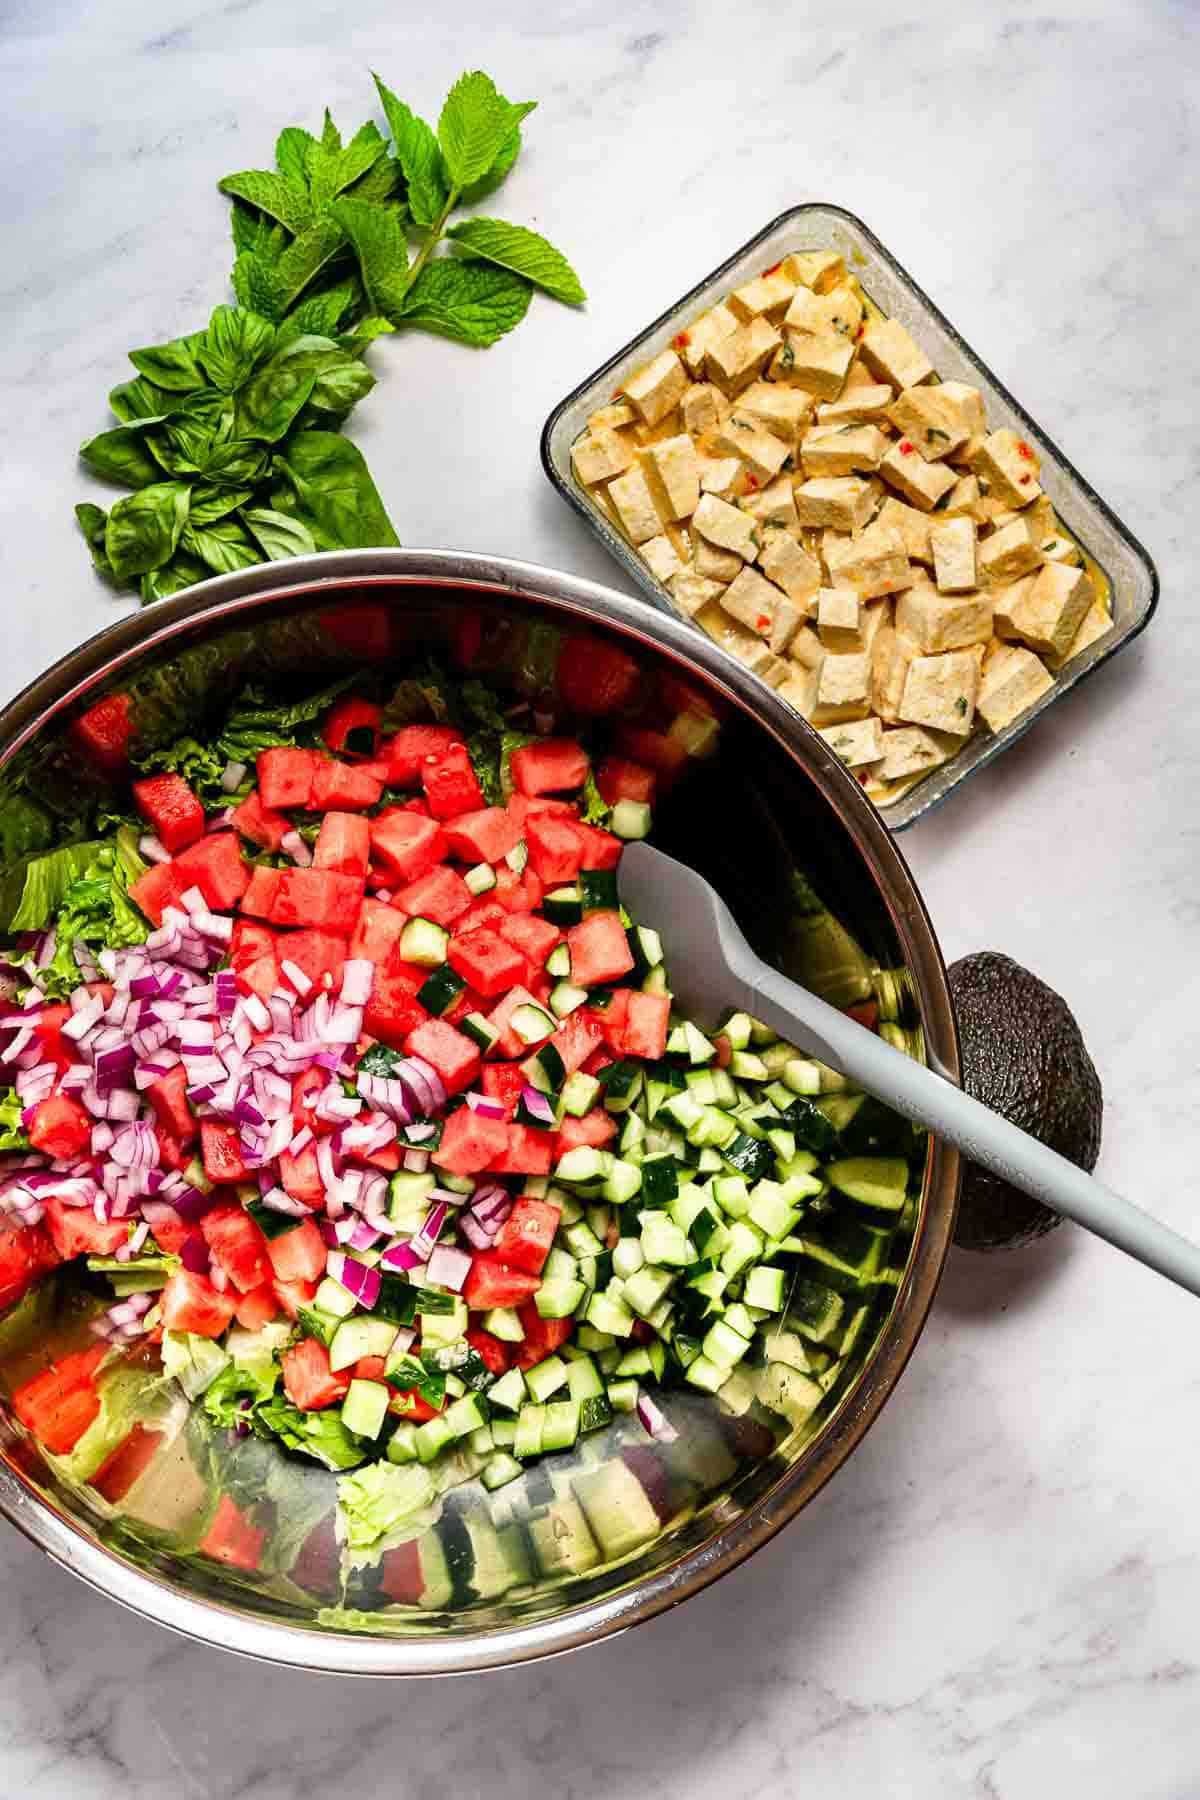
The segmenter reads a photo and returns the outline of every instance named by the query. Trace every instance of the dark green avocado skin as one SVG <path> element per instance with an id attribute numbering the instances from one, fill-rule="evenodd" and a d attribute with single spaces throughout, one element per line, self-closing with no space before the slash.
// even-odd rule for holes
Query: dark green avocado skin
<path id="1" fill-rule="evenodd" d="M 1022 966 L 998 952 L 979 952 L 957 961 L 948 971 L 961 1036 L 962 1084 L 966 1091 L 1085 1170 L 1092 1171 L 1099 1153 L 1103 1113 L 1102 1085 L 1073 1015 L 1062 997 Z M 972 1162 L 965 1163 L 955 1243 L 974 1250 L 1008 1249 L 1030 1242 L 1062 1222 L 1059 1215 Z"/>

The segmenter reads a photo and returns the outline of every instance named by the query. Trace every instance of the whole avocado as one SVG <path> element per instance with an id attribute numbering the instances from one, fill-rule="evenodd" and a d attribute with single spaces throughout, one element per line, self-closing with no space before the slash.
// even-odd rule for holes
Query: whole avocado
<path id="1" fill-rule="evenodd" d="M 963 1089 L 1088 1172 L 1094 1167 L 1099 1153 L 1103 1112 L 1102 1085 L 1073 1015 L 1062 997 L 1013 959 L 996 952 L 980 952 L 958 960 L 947 972 L 959 1023 Z M 977 1250 L 1009 1248 L 1028 1243 L 1062 1222 L 1059 1215 L 974 1163 L 965 1162 L 955 1240 L 959 1246 Z"/>

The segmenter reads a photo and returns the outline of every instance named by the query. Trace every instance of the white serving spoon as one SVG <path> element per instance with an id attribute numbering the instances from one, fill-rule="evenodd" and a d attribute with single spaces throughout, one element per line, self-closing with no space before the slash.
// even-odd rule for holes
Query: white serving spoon
<path id="1" fill-rule="evenodd" d="M 619 867 L 620 899 L 634 918 L 665 922 L 669 934 L 672 989 L 682 1011 L 702 1026 L 713 1024 L 729 1009 L 748 1012 L 891 1108 L 955 1145 L 966 1156 L 1200 1297 L 1200 1249 L 1007 1120 L 763 962 L 752 951 L 724 902 L 700 874 L 642 842 L 626 846 Z"/>

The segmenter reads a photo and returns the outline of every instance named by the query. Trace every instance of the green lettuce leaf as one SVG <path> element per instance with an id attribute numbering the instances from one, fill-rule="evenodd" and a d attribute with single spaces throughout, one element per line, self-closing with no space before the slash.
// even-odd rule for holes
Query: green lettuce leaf
<path id="1" fill-rule="evenodd" d="M 419 1464 L 397 1465 L 379 1461 L 338 1480 L 338 1495 L 348 1546 L 352 1549 L 368 1548 L 432 1505 L 437 1497 L 437 1489 L 429 1471 Z"/>
<path id="2" fill-rule="evenodd" d="M 279 1371 L 274 1362 L 243 1364 L 231 1361 L 221 1370 L 205 1392 L 203 1402 L 205 1411 L 214 1424 L 228 1428 L 251 1422 L 248 1415 L 256 1408 L 273 1397 L 279 1380 Z"/>
<path id="3" fill-rule="evenodd" d="M 256 1408 L 253 1418 L 254 1427 L 279 1438 L 287 1448 L 313 1458 L 329 1469 L 343 1470 L 352 1468 L 363 1461 L 365 1452 L 360 1442 L 343 1425 L 338 1414 L 331 1411 L 304 1412 L 292 1406 L 279 1396 Z"/>
<path id="4" fill-rule="evenodd" d="M 20 868 L 14 871 L 16 891 L 11 896 L 11 906 L 0 903 L 0 925 L 9 932 L 46 929 L 59 910 L 70 887 L 80 879 L 106 845 L 95 841 L 68 845 L 49 853 L 32 857 Z M 10 901 L 9 880 L 5 879 L 3 901 Z"/>
<path id="5" fill-rule="evenodd" d="M 26 1150 L 30 1148 L 29 1140 L 21 1124 L 22 1102 L 12 1087 L 0 1090 L 0 1151 Z"/>
<path id="6" fill-rule="evenodd" d="M 151 926 L 128 897 L 128 886 L 150 867 L 138 853 L 133 828 L 122 827 L 111 842 L 101 845 L 80 875 L 71 883 L 54 918 L 56 941 L 54 958 L 39 974 L 39 983 L 52 998 L 66 998 L 80 983 L 80 972 L 73 948 L 82 942 L 94 951 L 105 948 L 119 948 L 146 941 Z"/>
<path id="7" fill-rule="evenodd" d="M 612 810 L 601 794 L 596 784 L 593 769 L 589 766 L 587 778 L 581 793 L 582 817 L 585 823 L 602 827 L 606 825 Z"/>
<path id="8" fill-rule="evenodd" d="M 133 760 L 140 773 L 172 772 L 185 779 L 207 810 L 237 802 L 247 794 L 253 784 L 253 771 L 249 769 L 236 793 L 227 792 L 221 784 L 224 772 L 230 760 L 214 746 L 201 743 L 191 736 L 183 736 L 173 743 L 156 750 L 146 750 L 136 754 Z"/>
<path id="9" fill-rule="evenodd" d="M 99 1384 L 100 1412 L 67 1456 L 56 1459 L 57 1466 L 70 1478 L 79 1481 L 89 1481 L 125 1439 L 136 1425 L 162 1407 L 162 1397 L 147 1380 L 145 1369 L 118 1365 L 102 1377 Z"/>
<path id="10" fill-rule="evenodd" d="M 215 751 L 225 760 L 250 761 L 262 750 L 300 744 L 310 745 L 316 741 L 315 723 L 347 688 L 354 685 L 355 676 L 347 675 L 315 693 L 290 703 L 273 702 L 266 689 L 255 686 L 245 688 L 230 713 L 216 741 Z"/>

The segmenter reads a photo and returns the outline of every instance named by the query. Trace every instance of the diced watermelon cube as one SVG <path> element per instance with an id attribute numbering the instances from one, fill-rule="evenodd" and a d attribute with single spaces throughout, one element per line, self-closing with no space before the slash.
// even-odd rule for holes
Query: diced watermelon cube
<path id="1" fill-rule="evenodd" d="M 275 951 L 278 963 L 286 961 L 294 964 L 315 986 L 335 993 L 340 988 L 347 951 L 345 938 L 333 932 L 319 929 L 307 928 L 288 933 L 277 940 Z"/>
<path id="2" fill-rule="evenodd" d="M 380 967 L 384 965 L 397 945 L 407 922 L 406 916 L 393 906 L 368 896 L 364 898 L 350 941 L 348 953 L 350 958 L 368 960 Z"/>
<path id="3" fill-rule="evenodd" d="M 186 1097 L 187 1075 L 183 1063 L 178 1063 L 164 1075 L 155 1078 L 144 1091 L 145 1098 L 149 1100 L 159 1121 L 167 1131 L 184 1144 L 197 1135 L 198 1125 Z"/>
<path id="4" fill-rule="evenodd" d="M 324 1274 L 326 1263 L 326 1249 L 318 1227 L 312 1219 L 304 1219 L 293 1228 L 267 1240 L 267 1253 L 277 1282 L 318 1281 Z"/>
<path id="5" fill-rule="evenodd" d="M 132 789 L 135 803 L 166 850 L 173 854 L 202 836 L 205 828 L 204 810 L 191 788 L 177 773 L 163 773 L 133 782 Z"/>
<path id="6" fill-rule="evenodd" d="M 481 1090 L 489 1098 L 504 1106 L 507 1120 L 512 1120 L 526 1077 L 516 1063 L 489 1063 L 484 1065 L 480 1075 Z"/>
<path id="7" fill-rule="evenodd" d="M 154 864 L 129 886 L 130 897 L 146 917 L 156 926 L 161 926 L 163 910 L 168 906 L 177 906 L 185 885 L 181 880 L 173 862 Z"/>
<path id="8" fill-rule="evenodd" d="M 540 907 L 544 894 L 544 885 L 534 870 L 528 866 L 519 874 L 502 864 L 496 871 L 496 886 L 493 891 L 496 901 L 511 912 L 533 912 Z"/>
<path id="9" fill-rule="evenodd" d="M 373 758 L 378 750 L 382 709 L 375 703 L 359 698 L 350 697 L 337 702 L 327 717 L 322 729 L 322 738 L 332 752 L 362 758 Z"/>
<path id="10" fill-rule="evenodd" d="M 445 1120 L 441 1142 L 434 1154 L 439 1167 L 458 1175 L 474 1175 L 492 1166 L 494 1159 L 507 1149 L 509 1127 L 504 1122 L 473 1112 L 469 1106 L 461 1106 Z"/>
<path id="11" fill-rule="evenodd" d="M 439 1019 L 431 1019 L 408 1034 L 404 1046 L 408 1054 L 421 1057 L 437 1071 L 449 1094 L 468 1088 L 479 1071 L 481 1058 L 478 1047 L 460 1031 Z"/>
<path id="12" fill-rule="evenodd" d="M 521 1174 L 544 1175 L 551 1172 L 556 1150 L 556 1138 L 553 1131 L 537 1129 L 518 1123 L 511 1123 L 505 1127 L 508 1135 L 505 1150 L 489 1164 L 491 1172 L 499 1174 Z"/>
<path id="13" fill-rule="evenodd" d="M 128 746 L 133 733 L 133 701 L 128 693 L 118 693 L 99 701 L 80 716 L 71 727 L 72 735 L 99 767 L 110 773 L 120 772 L 126 764 Z"/>
<path id="14" fill-rule="evenodd" d="M 128 1241 L 128 1220 L 98 1221 L 91 1208 L 70 1206 L 56 1195 L 44 1200 L 45 1224 L 58 1257 L 67 1262 L 80 1255 L 95 1255 L 112 1256 L 122 1243 Z"/>
<path id="15" fill-rule="evenodd" d="M 289 821 L 284 814 L 265 807 L 257 790 L 253 790 L 234 811 L 229 822 L 240 835 L 259 846 L 273 852 L 279 850 L 284 837 L 290 829 Z"/>
<path id="16" fill-rule="evenodd" d="M 443 820 L 455 818 L 464 813 L 482 809 L 484 797 L 465 745 L 455 744 L 438 753 L 427 755 L 420 764 L 420 779 L 433 818 Z"/>
<path id="17" fill-rule="evenodd" d="M 617 1122 L 601 1107 L 596 1107 L 580 1118 L 564 1116 L 558 1128 L 557 1137 L 557 1155 L 560 1157 L 572 1149 L 580 1147 L 602 1148 L 617 1135 Z"/>
<path id="18" fill-rule="evenodd" d="M 523 1341 L 517 1346 L 513 1364 L 523 1370 L 531 1368 L 555 1353 L 571 1338 L 576 1322 L 571 1316 L 559 1319 L 544 1319 L 538 1314 L 535 1301 L 529 1300 L 517 1309 L 525 1334 Z"/>
<path id="19" fill-rule="evenodd" d="M 389 808 L 377 816 L 370 824 L 370 837 L 373 857 L 384 863 L 401 882 L 415 879 L 442 861 L 446 853 L 446 840 L 441 827 L 437 822 L 409 808 Z"/>
<path id="20" fill-rule="evenodd" d="M 77 1156 L 87 1147 L 91 1134 L 91 1122 L 88 1114 L 81 1105 L 67 1095 L 57 1094 L 40 1101 L 34 1107 L 28 1130 L 29 1142 L 34 1149 L 54 1158 L 69 1158 Z"/>
<path id="21" fill-rule="evenodd" d="M 326 929 L 348 937 L 354 928 L 364 899 L 364 881 L 360 878 L 317 868 L 298 868 L 283 870 L 271 912 L 271 923 L 281 926 L 311 926 Z"/>
<path id="22" fill-rule="evenodd" d="M 207 1179 L 215 1185 L 234 1185 L 247 1179 L 247 1171 L 243 1162 L 238 1131 L 232 1126 L 208 1119 L 201 1121 L 200 1130 L 204 1169 Z"/>
<path id="23" fill-rule="evenodd" d="M 239 992 L 255 994 L 266 1002 L 280 984 L 279 964 L 273 948 L 269 953 L 244 964 L 236 970 Z"/>
<path id="24" fill-rule="evenodd" d="M 493 1248 L 509 1265 L 540 1275 L 548 1256 L 561 1218 L 561 1209 L 549 1202 L 523 1194 L 517 1200 L 495 1240 Z"/>
<path id="25" fill-rule="evenodd" d="M 252 868 L 248 885 L 241 901 L 241 912 L 265 919 L 270 917 L 284 871 L 260 865 Z"/>
<path id="26" fill-rule="evenodd" d="M 472 864 L 500 862 L 516 845 L 522 836 L 522 824 L 515 820 L 508 808 L 492 806 L 447 820 L 444 830 L 450 853 Z"/>
<path id="27" fill-rule="evenodd" d="M 599 766 L 596 776 L 597 787 L 604 800 L 611 806 L 624 799 L 647 803 L 653 802 L 657 779 L 655 771 L 629 759 L 613 755 L 606 757 Z"/>
<path id="28" fill-rule="evenodd" d="M 222 1335 L 232 1321 L 236 1305 L 236 1292 L 221 1292 L 204 1276 L 182 1268 L 169 1277 L 161 1293 L 162 1320 L 165 1329 L 216 1338 Z"/>
<path id="29" fill-rule="evenodd" d="M 464 935 L 469 932 L 484 927 L 494 928 L 509 916 L 506 908 L 489 896 L 484 896 L 473 901 L 470 907 L 455 921 L 454 935 Z"/>
<path id="30" fill-rule="evenodd" d="M 329 809 L 358 810 L 377 805 L 383 790 L 383 780 L 365 767 L 320 757 L 314 771 L 310 804 L 313 810 L 321 811 Z"/>
<path id="31" fill-rule="evenodd" d="M 525 956 L 493 930 L 483 927 L 472 932 L 454 937 L 450 944 L 447 957 L 451 967 L 482 995 L 490 999 L 506 991 L 525 974 L 526 962 Z"/>
<path id="32" fill-rule="evenodd" d="M 381 753 L 389 764 L 388 784 L 400 787 L 414 787 L 418 785 L 422 766 L 426 756 L 443 754 L 450 746 L 463 744 L 462 734 L 452 727 L 443 725 L 411 725 L 400 728 L 395 737 L 381 744 Z"/>
<path id="33" fill-rule="evenodd" d="M 370 863 L 370 833 L 368 821 L 358 814 L 330 811 L 323 818 L 314 852 L 314 866 L 365 878 Z"/>
<path id="34" fill-rule="evenodd" d="M 606 639 L 586 633 L 567 636 L 560 651 L 555 678 L 559 694 L 571 709 L 585 716 L 596 717 L 618 711 L 630 701 L 641 677 L 639 665 L 630 655 Z"/>
<path id="35" fill-rule="evenodd" d="M 328 1352 L 320 1339 L 308 1337 L 284 1352 L 280 1359 L 285 1393 L 293 1405 L 302 1410 L 322 1409 L 344 1399 L 349 1387 L 350 1376 L 348 1371 L 331 1372 Z"/>
<path id="36" fill-rule="evenodd" d="M 268 1282 L 242 1295 L 236 1307 L 235 1317 L 238 1324 L 247 1330 L 257 1332 L 277 1317 L 280 1307 L 273 1284 Z"/>
<path id="37" fill-rule="evenodd" d="M 472 895 L 460 873 L 445 865 L 441 865 L 402 887 L 393 895 L 392 904 L 400 911 L 410 916 L 428 918 L 445 927 L 449 927 L 465 913 L 472 903 Z"/>
<path id="38" fill-rule="evenodd" d="M 619 913 L 615 910 L 604 909 L 590 913 L 578 924 L 569 928 L 566 934 L 571 956 L 572 980 L 581 987 L 617 980 L 633 968 L 634 960 Z"/>
<path id="39" fill-rule="evenodd" d="M 403 1049 L 410 1033 L 430 1019 L 429 1013 L 416 997 L 423 979 L 415 979 L 388 966 L 377 964 L 371 993 L 364 1012 L 364 1031 L 394 1049 Z"/>
<path id="40" fill-rule="evenodd" d="M 547 738 L 517 749 L 511 755 L 510 763 L 513 781 L 518 792 L 531 796 L 577 789 L 585 783 L 590 765 L 587 754 L 576 740 L 562 738 Z"/>
<path id="41" fill-rule="evenodd" d="M 631 759 L 654 770 L 660 782 L 666 787 L 681 773 L 688 760 L 687 748 L 677 739 L 667 734 L 642 727 L 624 726 L 619 733 L 620 749 Z"/>
<path id="42" fill-rule="evenodd" d="M 238 1203 L 214 1207 L 201 1219 L 200 1228 L 212 1256 L 241 1293 L 250 1293 L 271 1279 L 272 1271 L 267 1252 L 267 1239 L 254 1219 Z"/>
<path id="43" fill-rule="evenodd" d="M 28 1228 L 6 1223 L 0 1226 L 0 1310 L 13 1305 L 45 1274 L 58 1265 L 60 1258 L 47 1232 L 40 1226 Z"/>
<path id="44" fill-rule="evenodd" d="M 514 792 L 508 799 L 506 809 L 513 820 L 520 828 L 522 836 L 529 819 L 536 816 L 552 816 L 562 818 L 575 819 L 578 815 L 575 803 L 569 800 L 547 796 L 528 796 Z"/>
<path id="45" fill-rule="evenodd" d="M 581 823 L 578 828 L 582 843 L 581 868 L 587 870 L 613 869 L 619 864 L 623 846 L 621 840 L 611 833 L 600 828 Z"/>
<path id="46" fill-rule="evenodd" d="M 517 1009 L 523 1005 L 538 1004 L 536 997 L 521 985 L 511 989 L 488 1016 L 490 1023 L 499 1031 L 500 1035 L 490 1054 L 510 1060 L 528 1054 L 535 1046 L 525 1041 L 512 1029 L 511 1020 Z"/>
<path id="47" fill-rule="evenodd" d="M 291 747 L 277 747 L 260 752 L 256 759 L 259 793 L 263 806 L 273 810 L 285 810 L 293 808 L 308 808 L 311 804 L 314 779 L 318 766 L 327 760 L 319 752 Z"/>
<path id="48" fill-rule="evenodd" d="M 562 935 L 559 927 L 533 913 L 511 913 L 498 927 L 499 935 L 521 952 L 528 961 L 535 976 L 540 975 L 547 958 L 560 941 Z"/>
<path id="49" fill-rule="evenodd" d="M 280 1178 L 285 1191 L 293 1198 L 314 1208 L 320 1205 L 324 1198 L 324 1187 L 319 1168 L 315 1147 L 311 1144 L 296 1155 L 284 1150 L 279 1159 Z"/>
<path id="50" fill-rule="evenodd" d="M 208 907 L 214 911 L 231 911 L 246 892 L 251 873 L 243 859 L 237 835 L 230 831 L 223 831 L 206 836 L 183 851 L 175 860 L 175 868 L 185 886 L 198 885 Z"/>
<path id="51" fill-rule="evenodd" d="M 581 1068 L 602 1041 L 603 1031 L 601 1023 L 597 1016 L 586 1008 L 580 1008 L 570 1015 L 558 1026 L 551 1041 L 562 1061 L 568 1075 Z"/>
<path id="52" fill-rule="evenodd" d="M 573 881 L 581 865 L 584 845 L 583 829 L 577 821 L 553 815 L 540 815 L 529 818 L 525 830 L 529 856 L 529 865 L 542 883 L 549 887 Z"/>
<path id="53" fill-rule="evenodd" d="M 605 1017 L 605 1031 L 611 1046 L 618 1055 L 656 1060 L 665 1054 L 671 1000 L 668 995 L 651 994 L 633 990 L 622 990 L 624 1001 L 621 1018 L 611 1029 Z"/>
<path id="54" fill-rule="evenodd" d="M 518 1305 L 535 1293 L 540 1284 L 540 1278 L 513 1267 L 492 1251 L 475 1253 L 462 1293 L 469 1309 L 481 1311 Z"/>

